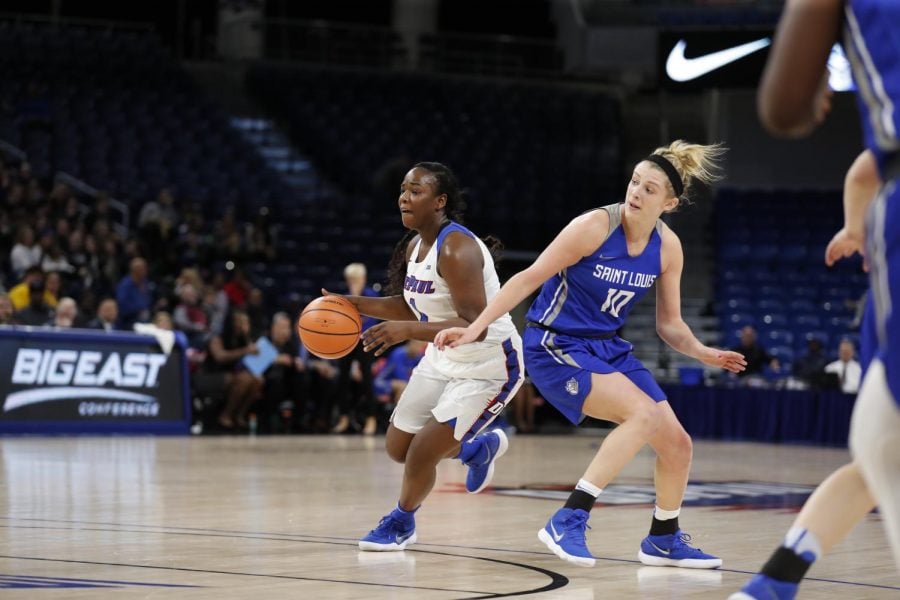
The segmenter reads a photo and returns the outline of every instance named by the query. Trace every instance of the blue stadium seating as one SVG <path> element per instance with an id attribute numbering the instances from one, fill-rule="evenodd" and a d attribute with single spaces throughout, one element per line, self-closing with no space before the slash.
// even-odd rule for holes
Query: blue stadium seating
<path id="1" fill-rule="evenodd" d="M 794 357 L 805 353 L 807 341 L 812 337 L 819 339 L 831 355 L 842 337 L 855 335 L 849 329 L 853 312 L 853 302 L 858 300 L 867 286 L 867 279 L 858 258 L 842 261 L 832 268 L 824 266 L 824 249 L 831 236 L 842 226 L 842 211 L 839 193 L 784 191 L 721 190 L 719 194 L 715 214 L 716 230 L 729 232 L 727 238 L 718 242 L 716 300 L 722 332 L 732 332 L 743 324 L 752 324 L 760 331 L 759 339 L 772 353 L 776 347 L 784 362 L 792 362 Z M 728 340 L 736 344 L 733 332 Z"/>
<path id="2" fill-rule="evenodd" d="M 496 234 L 512 249 L 538 249 L 544 246 L 566 222 L 587 208 L 615 201 L 622 192 L 618 105 L 614 99 L 597 92 L 539 85 L 480 81 L 402 73 L 339 71 L 276 65 L 256 65 L 248 71 L 247 87 L 262 104 L 289 124 L 292 141 L 313 158 L 318 168 L 366 203 L 356 207 L 370 214 L 396 215 L 396 193 L 402 174 L 378 187 L 372 181 L 390 162 L 410 165 L 420 160 L 436 160 L 450 165 L 469 194 L 468 224 L 481 235 Z"/>

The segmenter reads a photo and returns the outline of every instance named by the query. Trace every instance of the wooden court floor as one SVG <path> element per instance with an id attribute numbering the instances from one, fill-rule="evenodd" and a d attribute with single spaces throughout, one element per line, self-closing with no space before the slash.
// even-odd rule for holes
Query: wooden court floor
<path id="1" fill-rule="evenodd" d="M 815 484 L 849 457 L 845 450 L 773 445 L 697 442 L 692 482 L 680 523 L 699 546 L 724 558 L 722 570 L 706 571 L 644 567 L 636 561 L 637 546 L 649 527 L 653 454 L 644 451 L 601 497 L 608 504 L 594 508 L 588 542 L 599 561 L 591 570 L 560 562 L 535 537 L 594 453 L 598 436 L 569 436 L 514 436 L 509 453 L 499 461 L 494 489 L 472 497 L 461 491 L 465 470 L 453 461 L 442 464 L 436 489 L 417 516 L 419 543 L 400 553 L 359 553 L 355 542 L 394 506 L 402 468 L 385 458 L 382 437 L 153 438 L 149 437 L 15 437 L 0 439 L 0 598 L 148 598 L 159 599 L 386 598 L 409 599 L 496 598 L 529 595 L 541 599 L 724 598 L 754 572 L 779 542 L 799 506 Z M 878 515 L 872 513 L 837 550 L 814 565 L 799 598 L 900 599 L 900 579 L 888 554 Z"/>

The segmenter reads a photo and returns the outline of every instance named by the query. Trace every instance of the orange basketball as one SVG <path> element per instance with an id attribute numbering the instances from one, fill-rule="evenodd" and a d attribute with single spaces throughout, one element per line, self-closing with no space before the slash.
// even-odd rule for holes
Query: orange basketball
<path id="1" fill-rule="evenodd" d="M 302 312 L 297 326 L 299 335 L 304 346 L 312 353 L 320 358 L 333 359 L 342 357 L 350 353 L 359 341 L 362 323 L 359 312 L 351 302 L 340 296 L 322 296 L 309 303 Z"/>

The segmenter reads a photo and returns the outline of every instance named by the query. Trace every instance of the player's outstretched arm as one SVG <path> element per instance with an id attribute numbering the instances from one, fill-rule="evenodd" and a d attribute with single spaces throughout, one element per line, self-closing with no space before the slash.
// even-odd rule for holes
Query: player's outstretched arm
<path id="1" fill-rule="evenodd" d="M 326 296 L 330 295 L 343 297 L 352 303 L 361 314 L 384 320 L 400 320 L 405 321 L 416 320 L 416 316 L 411 311 L 401 295 L 385 297 L 378 297 L 345 295 L 334 293 L 322 288 L 321 293 Z"/>
<path id="2" fill-rule="evenodd" d="M 772 134 L 785 137 L 801 137 L 809 134 L 823 119 L 829 108 L 829 92 L 823 75 L 827 76 L 826 64 L 833 45 L 838 39 L 844 0 L 788 0 L 777 28 L 774 41 L 760 85 L 757 99 L 759 116 L 764 127 Z"/>
<path id="3" fill-rule="evenodd" d="M 447 347 L 455 347 L 479 340 L 489 325 L 519 304 L 545 281 L 558 272 L 574 264 L 597 248 L 607 235 L 609 226 L 608 212 L 601 210 L 596 210 L 579 216 L 570 222 L 541 254 L 531 266 L 511 277 L 475 320 L 467 327 L 456 327 L 443 330 L 435 336 L 434 343 L 440 349 Z"/>
<path id="4" fill-rule="evenodd" d="M 825 254 L 825 262 L 829 267 L 842 258 L 849 257 L 858 252 L 864 256 L 865 240 L 864 220 L 867 209 L 882 183 L 880 179 L 874 154 L 869 150 L 865 150 L 856 159 L 845 176 L 843 200 L 844 210 L 844 226 L 835 235 L 827 246 Z M 868 270 L 867 265 L 863 267 Z"/>
<path id="5" fill-rule="evenodd" d="M 680 307 L 680 279 L 683 268 L 683 253 L 679 238 L 668 227 L 664 227 L 662 238 L 662 249 L 661 253 L 662 271 L 657 281 L 657 333 L 667 344 L 677 351 L 700 361 L 707 365 L 725 369 L 736 373 L 746 369 L 746 362 L 740 353 L 713 348 L 703 344 L 695 337 L 690 328 L 683 320 Z"/>

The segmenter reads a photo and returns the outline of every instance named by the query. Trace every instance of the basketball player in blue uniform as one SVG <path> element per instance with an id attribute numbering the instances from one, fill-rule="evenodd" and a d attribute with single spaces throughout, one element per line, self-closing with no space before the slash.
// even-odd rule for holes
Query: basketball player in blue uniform
<path id="1" fill-rule="evenodd" d="M 862 201 L 848 204 L 845 192 L 845 225 L 829 246 L 828 260 L 864 249 L 870 276 L 870 290 L 863 333 L 861 358 L 870 360 L 851 420 L 850 445 L 855 461 L 832 474 L 812 496 L 784 540 L 757 576 L 753 577 L 733 599 L 794 599 L 799 583 L 813 562 L 846 534 L 870 510 L 872 500 L 878 503 L 895 560 L 900 568 L 900 360 L 900 315 L 891 309 L 900 299 L 900 76 L 900 3 L 895 0 L 789 0 L 785 6 L 759 92 L 759 111 L 764 125 L 774 134 L 797 138 L 808 134 L 824 119 L 827 96 L 822 84 L 828 58 L 834 43 L 840 41 L 850 62 L 856 84 L 866 152 L 850 168 L 866 191 Z"/>
<path id="2" fill-rule="evenodd" d="M 636 165 L 623 202 L 590 211 L 572 220 L 531 266 L 511 278 L 471 326 L 443 330 L 434 341 L 439 348 L 456 349 L 479 338 L 484 329 L 543 285 L 540 293 L 528 312 L 524 338 L 526 367 L 540 394 L 576 425 L 587 415 L 620 424 L 606 438 L 563 508 L 553 515 L 537 536 L 560 558 L 582 566 L 594 566 L 595 560 L 586 545 L 585 532 L 590 512 L 602 490 L 646 443 L 658 453 L 655 471 L 656 505 L 649 534 L 640 544 L 639 559 L 646 565 L 717 568 L 723 561 L 687 544 L 691 538 L 680 530 L 678 519 L 689 474 L 693 443 L 648 370 L 633 356 L 631 344 L 617 335 L 634 304 L 656 284 L 657 332 L 673 348 L 708 365 L 739 373 L 746 365 L 742 354 L 706 347 L 695 337 L 680 315 L 680 281 L 684 257 L 678 236 L 660 220 L 662 214 L 676 209 L 687 192 L 692 178 L 707 182 L 715 180 L 716 161 L 723 149 L 677 141 L 656 151 Z"/>
<path id="3" fill-rule="evenodd" d="M 511 399 L 523 382 L 522 341 L 507 313 L 490 326 L 475 344 L 449 352 L 439 352 L 429 344 L 398 402 L 386 435 L 386 451 L 392 459 L 405 465 L 398 506 L 358 543 L 361 550 L 380 551 L 399 551 L 416 541 L 414 515 L 435 484 L 437 464 L 444 458 L 456 457 L 469 467 L 466 483 L 467 492 L 478 493 L 490 483 L 494 470 L 494 461 L 508 449 L 508 440 L 502 429 L 485 430 Z M 444 164 L 426 162 L 417 164 L 403 179 L 399 201 L 402 222 L 410 230 L 400 243 L 391 262 L 389 277 L 395 294 L 387 297 L 346 296 L 363 314 L 385 320 L 362 333 L 363 349 L 378 356 L 394 345 L 412 339 L 430 342 L 444 328 L 470 324 L 501 288 L 490 247 L 458 222 L 465 204 L 453 174 Z"/>

